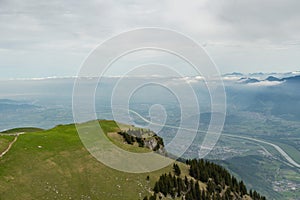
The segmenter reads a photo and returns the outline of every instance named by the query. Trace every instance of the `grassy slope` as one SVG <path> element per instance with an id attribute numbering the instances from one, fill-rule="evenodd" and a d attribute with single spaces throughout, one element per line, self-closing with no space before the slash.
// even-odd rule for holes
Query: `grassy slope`
<path id="1" fill-rule="evenodd" d="M 36 132 L 32 132 L 21 135 L 8 153 L 4 157 L 0 159 L 0 199 L 10 200 L 25 199 L 93 199 L 139 199 L 139 193 L 142 197 L 149 195 L 148 188 L 153 186 L 154 183 L 162 173 L 168 173 L 173 170 L 171 166 L 149 174 L 136 174 L 123 173 L 107 167 L 91 156 L 83 146 L 78 136 L 74 125 L 58 126 L 50 130 Z M 109 121 L 101 121 L 102 128 L 107 132 L 116 132 L 115 122 Z M 188 169 L 185 165 L 179 163 L 182 170 L 186 175 Z M 146 181 L 146 175 L 150 175 L 150 183 Z"/>
<path id="2" fill-rule="evenodd" d="M 0 154 L 4 151 L 6 150 L 9 145 L 14 139 L 15 136 L 4 135 L 0 135 Z"/>
<path id="3" fill-rule="evenodd" d="M 21 132 L 35 132 L 42 131 L 43 129 L 31 127 L 25 127 L 23 128 L 16 128 L 8 130 L 1 132 L 3 134 L 20 133 Z"/>

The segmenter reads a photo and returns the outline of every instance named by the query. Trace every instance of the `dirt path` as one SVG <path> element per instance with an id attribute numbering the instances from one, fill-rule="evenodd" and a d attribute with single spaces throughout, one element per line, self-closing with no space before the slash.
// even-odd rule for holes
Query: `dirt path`
<path id="1" fill-rule="evenodd" d="M 1 158 L 10 150 L 12 146 L 17 140 L 19 135 L 24 134 L 24 132 L 20 133 L 12 134 L 4 134 L 7 135 L 15 135 L 15 137 L 13 141 L 8 145 L 7 149 L 0 154 L 0 158 Z M 4 135 L 3 133 L 2 135 Z"/>

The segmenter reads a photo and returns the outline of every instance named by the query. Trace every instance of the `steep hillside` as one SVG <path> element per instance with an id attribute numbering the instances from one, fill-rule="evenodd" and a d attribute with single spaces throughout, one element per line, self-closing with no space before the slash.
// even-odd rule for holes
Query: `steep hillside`
<path id="1" fill-rule="evenodd" d="M 180 175 L 171 165 L 165 168 L 154 172 L 142 174 L 137 174 L 123 173 L 110 168 L 104 165 L 91 156 L 82 144 L 76 131 L 75 125 L 71 124 L 69 125 L 61 125 L 49 130 L 32 129 L 24 134 L 18 134 L 12 131 L 15 135 L 0 134 L 0 150 L 2 151 L 7 148 L 12 141 L 14 142 L 9 150 L 0 160 L 0 199 L 10 200 L 27 199 L 117 199 L 133 199 L 154 198 L 154 191 L 156 191 L 156 195 L 164 199 L 163 194 L 154 187 L 164 174 L 171 174 L 180 178 L 186 177 L 190 180 L 195 180 L 195 183 L 199 184 L 199 190 L 203 191 L 207 191 L 207 184 L 200 181 L 196 181 L 197 177 L 192 178 L 191 174 L 190 165 L 176 161 L 176 165 L 180 170 Z M 126 140 L 120 133 L 131 133 L 134 127 L 126 126 L 122 130 L 117 127 L 115 122 L 102 120 L 100 122 L 106 134 L 118 145 L 130 151 L 140 152 L 152 150 L 148 145 L 143 146 L 138 143 L 134 142 L 130 144 Z M 155 142 L 159 141 L 156 135 L 149 135 L 143 140 Z M 173 197 L 181 199 L 185 194 L 183 190 L 183 194 Z M 166 197 L 170 198 L 171 194 L 166 193 Z M 239 193 L 234 193 L 235 197 Z"/>

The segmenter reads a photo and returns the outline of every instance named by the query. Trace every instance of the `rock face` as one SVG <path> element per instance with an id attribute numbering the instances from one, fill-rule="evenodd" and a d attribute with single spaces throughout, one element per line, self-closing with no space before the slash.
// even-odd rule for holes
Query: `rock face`
<path id="1" fill-rule="evenodd" d="M 153 151 L 160 153 L 164 153 L 165 152 L 164 147 L 163 139 L 157 135 L 152 131 L 143 129 L 136 128 L 133 130 L 131 129 L 124 131 L 118 133 L 123 136 L 124 139 L 127 144 L 133 145 L 137 143 L 139 147 L 144 147 L 152 150 Z"/>
<path id="2" fill-rule="evenodd" d="M 153 149 L 157 148 L 158 142 L 155 138 L 151 138 L 145 141 L 145 147 L 150 148 L 148 149 L 155 150 Z"/>
<path id="3" fill-rule="evenodd" d="M 156 135 L 152 137 L 147 139 L 144 146 L 147 148 L 151 149 L 151 150 L 156 152 L 160 154 L 167 155 L 167 153 L 164 147 L 163 140 L 158 136 Z"/>

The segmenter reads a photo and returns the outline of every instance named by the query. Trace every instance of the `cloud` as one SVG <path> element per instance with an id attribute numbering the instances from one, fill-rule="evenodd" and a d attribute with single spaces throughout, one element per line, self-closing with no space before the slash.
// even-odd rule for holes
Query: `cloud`
<path id="1" fill-rule="evenodd" d="M 278 44 L 291 40 L 299 39 L 300 27 L 299 23 L 300 17 L 299 10 L 300 2 L 296 0 L 290 0 L 286 1 L 280 0 L 257 0 L 245 1 L 227 0 L 225 3 L 218 7 L 216 14 L 220 20 L 230 26 L 235 34 L 234 37 L 238 37 L 245 40 L 249 40 L 259 42 L 268 42 Z"/>
<path id="2" fill-rule="evenodd" d="M 44 47 L 49 48 L 56 46 L 61 49 L 59 42 L 66 44 L 66 48 L 72 48 L 69 43 L 73 43 L 73 50 L 91 47 L 96 41 L 100 41 L 116 33 L 136 27 L 153 26 L 167 27 L 173 29 L 180 30 L 193 36 L 201 42 L 211 45 L 227 45 L 236 46 L 250 44 L 254 42 L 266 45 L 270 44 L 285 45 L 299 45 L 300 25 L 299 26 L 300 16 L 298 10 L 300 2 L 296 0 L 281 1 L 277 0 L 250 0 L 244 1 L 228 0 L 224 1 L 214 0 L 193 1 L 189 2 L 166 0 L 159 3 L 153 0 L 147 1 L 82 1 L 62 0 L 45 1 L 31 0 L 27 1 L 17 0 L 1 0 L 0 5 L 0 13 L 1 37 L 1 46 L 12 48 L 20 44 L 21 47 L 32 46 L 42 43 L 38 48 Z"/>
<path id="3" fill-rule="evenodd" d="M 223 81 L 237 81 L 241 79 L 241 76 L 224 76 L 222 77 Z"/>
<path id="4" fill-rule="evenodd" d="M 139 27 L 164 27 L 180 31 L 192 37 L 200 43 L 205 45 L 210 54 L 220 66 L 222 71 L 251 71 L 259 68 L 281 70 L 290 67 L 291 71 L 297 69 L 298 57 L 300 49 L 300 15 L 299 10 L 300 2 L 296 0 L 247 0 L 243 1 L 229 0 L 209 0 L 189 1 L 165 0 L 161 1 L 149 0 L 142 1 L 120 0 L 113 1 L 95 0 L 84 1 L 62 0 L 41 1 L 37 0 L 0 0 L 0 50 L 5 51 L 5 55 L 0 55 L 0 67 L 11 66 L 23 68 L 15 58 L 22 60 L 24 65 L 29 66 L 37 71 L 42 70 L 40 65 L 51 66 L 58 65 L 63 66 L 73 75 L 78 69 L 78 60 L 82 59 L 95 47 L 106 39 L 120 32 Z M 64 61 L 65 56 L 72 60 Z M 58 70 L 53 74 L 59 74 Z M 241 65 L 246 67 L 241 69 Z M 282 66 L 283 62 L 287 65 Z"/>
<path id="5" fill-rule="evenodd" d="M 261 82 L 251 83 L 250 83 L 246 85 L 253 86 L 273 86 L 278 85 L 283 83 L 283 81 L 259 81 Z"/>

